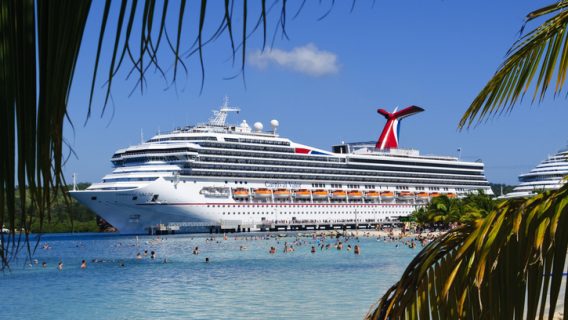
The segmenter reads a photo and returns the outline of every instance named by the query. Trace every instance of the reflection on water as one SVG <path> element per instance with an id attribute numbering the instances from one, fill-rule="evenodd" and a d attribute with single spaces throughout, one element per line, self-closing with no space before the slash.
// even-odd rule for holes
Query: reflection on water
<path id="1" fill-rule="evenodd" d="M 215 241 L 207 241 L 205 236 L 192 237 L 187 235 L 163 236 L 163 240 L 157 240 L 153 237 L 130 237 L 100 235 L 44 236 L 36 255 L 37 265 L 22 267 L 23 261 L 15 262 L 12 271 L 0 276 L 0 285 L 2 293 L 2 318 L 14 318 L 30 314 L 35 319 L 126 319 L 160 317 L 177 319 L 360 319 L 376 301 L 398 278 L 418 250 L 370 238 L 348 239 L 341 251 L 334 248 L 336 240 L 328 237 L 324 242 L 305 237 L 295 244 L 296 237 L 244 240 L 241 233 L 236 241 L 233 234 L 226 240 L 217 234 Z M 361 246 L 361 255 L 346 250 L 348 244 Z M 285 241 L 296 249 L 288 253 L 283 252 Z M 80 269 L 82 259 L 87 260 L 87 269 Z M 57 271 L 58 261 L 64 262 L 63 270 Z M 268 254 L 271 246 L 276 246 L 276 254 Z M 195 246 L 199 247 L 199 255 L 193 254 Z M 328 243 L 332 244 L 329 249 L 319 247 Z M 150 259 L 151 251 L 155 251 L 156 259 Z M 47 242 L 50 248 L 43 250 L 42 245 Z M 311 253 L 311 246 L 316 246 L 316 253 Z M 142 259 L 136 259 L 137 252 L 142 255 Z M 45 269 L 41 267 L 43 260 L 47 265 Z"/>

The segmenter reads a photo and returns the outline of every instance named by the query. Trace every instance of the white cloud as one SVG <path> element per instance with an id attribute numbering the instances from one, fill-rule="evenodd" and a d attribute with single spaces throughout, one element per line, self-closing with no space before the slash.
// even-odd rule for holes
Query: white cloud
<path id="1" fill-rule="evenodd" d="M 288 51 L 277 49 L 268 50 L 264 52 L 258 50 L 250 54 L 249 61 L 252 65 L 262 69 L 267 68 L 269 64 L 275 64 L 302 73 L 315 77 L 336 74 L 339 70 L 337 55 L 331 52 L 319 50 L 314 44 L 310 43 L 304 46 L 294 48 Z"/>

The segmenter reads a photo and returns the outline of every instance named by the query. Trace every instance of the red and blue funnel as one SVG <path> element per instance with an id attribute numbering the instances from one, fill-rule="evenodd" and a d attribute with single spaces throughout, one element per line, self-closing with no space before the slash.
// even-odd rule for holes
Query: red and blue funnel
<path id="1" fill-rule="evenodd" d="M 379 138 L 376 144 L 376 148 L 380 150 L 391 149 L 398 148 L 399 140 L 399 135 L 400 127 L 399 122 L 404 118 L 423 111 L 425 110 L 421 108 L 416 106 L 411 106 L 399 111 L 395 111 L 391 113 L 383 109 L 378 109 L 377 112 L 385 117 L 387 121 Z"/>

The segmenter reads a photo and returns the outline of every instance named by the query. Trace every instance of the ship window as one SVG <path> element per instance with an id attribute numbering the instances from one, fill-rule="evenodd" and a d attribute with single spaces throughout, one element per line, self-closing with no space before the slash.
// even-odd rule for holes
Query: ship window
<path id="1" fill-rule="evenodd" d="M 92 200 L 97 200 L 97 197 L 96 196 L 92 196 L 91 199 Z"/>
<path id="2" fill-rule="evenodd" d="M 132 198 L 133 202 L 134 201 L 138 199 L 138 198 L 139 197 L 135 196 L 133 197 Z"/>
<path id="3" fill-rule="evenodd" d="M 160 195 L 157 194 L 153 195 L 153 196 L 151 200 L 153 202 L 157 201 L 159 197 L 159 196 Z"/>

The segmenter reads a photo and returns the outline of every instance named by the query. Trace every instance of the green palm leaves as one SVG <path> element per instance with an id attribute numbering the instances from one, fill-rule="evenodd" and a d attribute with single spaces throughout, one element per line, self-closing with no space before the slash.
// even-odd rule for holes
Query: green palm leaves
<path id="1" fill-rule="evenodd" d="M 24 240 L 14 232 L 31 224 L 33 219 L 41 221 L 49 216 L 50 203 L 63 184 L 63 178 L 61 174 L 63 146 L 62 134 L 69 90 L 91 1 L 64 1 L 2 0 L 0 4 L 0 104 L 0 225 L 7 225 L 11 231 L 11 236 L 1 235 L 0 255 L 2 259 L 1 269 L 7 265 L 9 257 L 18 251 Z M 20 216 L 16 218 L 16 206 L 20 209 Z M 32 202 L 28 205 L 25 200 L 29 197 Z M 19 195 L 19 203 L 16 198 L 16 188 Z"/>
<path id="2" fill-rule="evenodd" d="M 425 225 L 441 224 L 448 226 L 454 223 L 462 223 L 476 220 L 485 217 L 495 207 L 495 201 L 481 191 L 477 193 L 473 193 L 462 199 L 452 198 L 443 195 L 435 198 L 425 207 L 420 209 L 413 213 L 413 217 L 418 224 Z"/>
<path id="3" fill-rule="evenodd" d="M 504 201 L 485 218 L 468 223 L 450 232 L 429 244 L 410 264 L 399 282 L 389 289 L 372 312 L 367 317 L 371 319 L 514 319 L 533 319 L 546 316 L 552 317 L 559 296 L 568 246 L 568 233 L 562 231 L 568 229 L 568 185 L 557 191 L 544 193 L 530 199 Z M 564 292 L 564 298 L 568 297 L 568 292 Z"/>
<path id="4" fill-rule="evenodd" d="M 568 38 L 567 34 L 568 18 L 568 1 L 564 0 L 532 12 L 525 17 L 527 23 L 538 18 L 546 20 L 540 25 L 520 38 L 511 48 L 505 61 L 478 95 L 460 120 L 459 128 L 468 127 L 477 122 L 486 120 L 489 116 L 511 111 L 514 105 L 533 87 L 532 101 L 543 99 L 552 82 L 555 82 L 554 94 L 560 93 L 566 79 L 566 72 L 568 68 Z"/>

